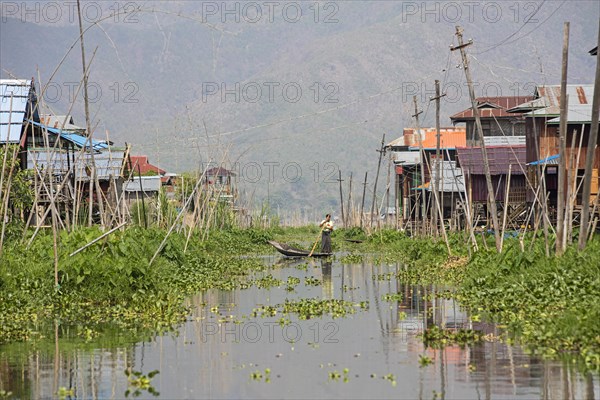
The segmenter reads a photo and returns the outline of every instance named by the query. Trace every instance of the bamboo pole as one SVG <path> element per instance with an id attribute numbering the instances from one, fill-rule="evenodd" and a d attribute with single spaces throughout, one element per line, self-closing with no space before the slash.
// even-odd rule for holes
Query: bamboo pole
<path id="1" fill-rule="evenodd" d="M 8 154 L 10 133 L 11 127 L 13 98 L 13 94 L 11 93 L 9 105 L 9 109 L 8 122 L 7 135 L 4 149 L 2 169 L 0 177 L 0 215 L 4 215 L 2 223 L 2 228 L 0 238 L 0 257 L 2 257 L 5 228 L 6 220 L 5 213 L 4 209 L 8 207 L 8 202 L 10 191 L 10 182 L 8 182 L 4 190 L 4 182 L 6 167 L 6 162 Z M 12 165 L 15 162 L 11 162 L 11 172 L 12 170 Z M 3 201 L 5 197 L 7 201 Z"/>
<path id="2" fill-rule="evenodd" d="M 342 182 L 343 182 L 341 174 L 341 170 L 338 169 L 338 180 L 339 184 L 340 200 L 341 213 L 342 221 L 343 226 L 346 227 L 346 217 L 344 213 L 344 201 L 342 187 Z"/>
<path id="3" fill-rule="evenodd" d="M 566 163 L 566 151 L 567 115 L 568 100 L 567 93 L 567 78 L 568 60 L 569 38 L 569 22 L 565 22 L 563 30 L 562 66 L 561 79 L 560 110 L 559 141 L 559 160 L 558 183 L 557 216 L 557 236 L 555 246 L 556 255 L 562 255 L 565 250 L 565 227 L 564 223 L 565 205 L 565 185 Z"/>
<path id="4" fill-rule="evenodd" d="M 578 247 L 580 251 L 584 250 L 586 246 L 589 228 L 588 223 L 590 216 L 590 207 L 589 203 L 591 194 L 591 187 L 595 158 L 596 148 L 598 140 L 598 134 L 600 119 L 600 59 L 596 55 L 596 67 L 595 80 L 592 104 L 592 114 L 590 132 L 587 145 L 586 154 L 586 161 L 583 188 L 583 207 L 582 211 L 580 232 L 578 242 Z M 600 25 L 599 23 L 597 44 L 600 44 Z M 596 199 L 600 196 L 597 192 Z"/>
<path id="5" fill-rule="evenodd" d="M 71 257 L 77 254 L 95 243 L 111 234 L 127 224 L 127 222 L 123 222 L 116 227 L 104 233 L 95 239 L 78 249 L 70 254 L 69 257 Z"/>
<path id="6" fill-rule="evenodd" d="M 379 150 L 377 150 L 379 153 L 379 157 L 377 171 L 375 180 L 374 185 L 373 194 L 373 198 L 371 206 L 370 225 L 372 229 L 374 213 L 376 201 L 377 190 L 377 186 L 380 169 L 382 157 L 385 152 L 385 132 L 382 137 L 381 146 Z"/>
<path id="7" fill-rule="evenodd" d="M 352 204 L 351 205 L 352 199 L 352 181 L 353 175 L 351 171 L 350 173 L 349 182 L 348 197 L 347 208 L 347 212 L 349 216 L 348 219 L 349 221 L 348 226 L 352 226 L 350 225 L 353 224 L 353 220 L 354 212 Z"/>
<path id="8" fill-rule="evenodd" d="M 364 212 L 364 206 L 367 182 L 367 178 L 368 172 L 369 171 L 365 172 L 365 177 L 363 185 L 363 189 L 361 205 L 360 214 L 360 226 L 361 230 L 363 228 Z"/>
<path id="9" fill-rule="evenodd" d="M 509 164 L 508 178 L 507 179 L 506 185 L 506 189 L 503 214 L 502 230 L 501 235 L 501 239 L 500 252 L 502 252 L 504 237 L 505 230 L 506 226 L 506 222 L 509 200 L 510 186 L 511 182 L 511 178 L 512 164 Z"/>
<path id="10" fill-rule="evenodd" d="M 570 171 L 570 183 L 568 191 L 569 207 L 568 209 L 569 215 L 567 222 L 567 239 L 569 244 L 572 244 L 573 222 L 574 209 L 576 204 L 577 198 L 581 185 L 577 185 L 578 173 L 578 166 L 579 166 L 584 133 L 584 126 L 582 123 L 582 128 L 579 140 L 577 155 L 574 161 L 572 154 L 571 156 L 572 165 Z M 578 131 L 574 130 L 571 149 L 574 149 L 574 145 Z"/>

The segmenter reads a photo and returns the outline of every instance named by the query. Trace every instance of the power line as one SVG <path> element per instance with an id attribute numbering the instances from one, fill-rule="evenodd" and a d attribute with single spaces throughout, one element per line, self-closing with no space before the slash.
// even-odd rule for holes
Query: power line
<path id="1" fill-rule="evenodd" d="M 501 41 L 494 45 L 484 50 L 477 52 L 472 52 L 472 54 L 483 54 L 496 48 L 502 45 L 506 45 L 511 44 L 522 39 L 526 37 L 538 29 L 546 22 L 565 4 L 567 0 L 563 0 L 561 4 L 545 19 L 539 24 L 535 28 L 521 36 L 509 41 L 513 37 L 523 29 L 531 20 L 538 12 L 541 8 L 543 4 L 545 4 L 546 0 L 543 0 L 539 7 L 536 10 L 524 23 L 518 30 Z"/>

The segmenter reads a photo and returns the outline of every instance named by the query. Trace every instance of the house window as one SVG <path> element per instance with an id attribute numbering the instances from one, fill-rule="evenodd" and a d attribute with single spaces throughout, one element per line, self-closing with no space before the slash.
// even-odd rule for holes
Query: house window
<path id="1" fill-rule="evenodd" d="M 486 137 L 491 136 L 491 121 L 483 120 L 481 121 L 483 136 Z"/>

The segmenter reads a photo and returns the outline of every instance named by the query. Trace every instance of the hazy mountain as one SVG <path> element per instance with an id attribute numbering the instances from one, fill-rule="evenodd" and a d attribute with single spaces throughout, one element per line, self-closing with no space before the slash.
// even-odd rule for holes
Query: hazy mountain
<path id="1" fill-rule="evenodd" d="M 87 62 L 92 59 L 90 95 L 97 137 L 109 132 L 111 141 L 133 143 L 136 154 L 148 154 L 152 161 L 177 172 L 196 168 L 210 159 L 235 163 L 243 188 L 257 200 L 269 197 L 272 206 L 338 211 L 339 188 L 336 181 L 339 167 L 347 192 L 348 176 L 353 171 L 354 199 L 359 200 L 364 172 L 369 170 L 369 183 L 373 182 L 382 133 L 388 142 L 400 135 L 404 126 L 414 126 L 412 95 L 418 96 L 423 126 L 433 124 L 434 108 L 429 105 L 436 79 L 441 80 L 447 94 L 442 103 L 442 124 L 449 124 L 448 115 L 468 107 L 469 101 L 459 54 L 449 51 L 450 44 L 456 44 L 455 26 L 460 24 L 475 43 L 467 48 L 478 95 L 511 95 L 531 93 L 534 83 L 559 83 L 563 20 L 571 21 L 569 73 L 571 83 L 592 83 L 595 59 L 587 53 L 595 44 L 600 12 L 596 1 L 490 2 L 486 3 L 358 1 L 338 2 L 186 2 L 123 2 L 116 17 L 114 2 L 84 2 Z M 59 115 L 69 110 L 69 88 L 81 79 L 81 58 L 76 19 L 65 10 L 58 19 L 46 7 L 57 2 L 41 2 L 37 17 L 3 5 L 0 32 L 0 60 L 3 76 L 38 77 L 44 85 L 67 52 L 73 46 L 48 87 L 45 104 Z M 81 94 L 72 109 L 78 124 L 84 125 Z M 383 164 L 378 187 L 384 189 L 387 177 L 387 162 Z"/>

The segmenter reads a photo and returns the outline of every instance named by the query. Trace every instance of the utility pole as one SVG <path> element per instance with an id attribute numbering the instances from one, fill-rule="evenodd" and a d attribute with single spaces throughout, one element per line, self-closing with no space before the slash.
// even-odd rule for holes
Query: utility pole
<path id="1" fill-rule="evenodd" d="M 564 26 L 563 37 L 562 60 L 560 110 L 559 141 L 559 161 L 557 198 L 557 222 L 556 255 L 562 255 L 565 249 L 565 223 L 564 219 L 565 211 L 565 194 L 566 158 L 567 111 L 568 104 L 567 91 L 568 48 L 569 44 L 569 33 L 570 23 L 565 21 Z"/>
<path id="2" fill-rule="evenodd" d="M 418 111 L 417 100 L 416 94 L 413 98 L 415 113 L 412 117 L 414 117 L 416 121 L 416 129 L 418 137 L 418 141 L 420 153 L 420 172 L 421 176 L 420 180 L 421 184 L 422 215 L 423 229 L 423 233 L 427 232 L 426 231 L 427 218 L 426 205 L 424 182 L 425 176 L 425 170 L 424 165 L 426 156 L 424 151 L 422 142 L 420 126 L 419 121 L 419 116 L 423 111 Z"/>
<path id="3" fill-rule="evenodd" d="M 600 107 L 600 59 L 596 55 L 596 71 L 594 89 L 592 104 L 592 109 L 591 128 L 587 146 L 586 163 L 583 187 L 583 206 L 578 246 L 579 250 L 583 250 L 586 245 L 588 233 L 588 225 L 590 210 L 591 183 L 593 178 L 593 168 L 598 135 Z M 600 24 L 598 30 L 598 43 L 600 43 Z M 599 178 L 596 175 L 596 180 Z"/>
<path id="4" fill-rule="evenodd" d="M 346 220 L 344 212 L 343 198 L 342 185 L 343 179 L 342 181 L 341 174 L 341 170 L 338 170 L 339 175 L 338 180 L 339 184 L 340 196 L 340 201 L 341 211 L 342 223 L 345 228 L 346 226 Z"/>
<path id="5" fill-rule="evenodd" d="M 385 152 L 384 145 L 385 147 L 385 134 L 383 134 L 380 150 L 376 150 L 379 152 L 379 158 L 378 163 L 377 172 L 374 184 L 373 197 L 371 208 L 370 223 L 371 228 L 373 224 L 373 216 L 376 202 L 377 186 L 380 169 L 380 168 L 382 157 Z"/>
<path id="6" fill-rule="evenodd" d="M 365 177 L 363 185 L 363 190 L 361 206 L 360 213 L 360 227 L 362 230 L 363 226 L 364 206 L 365 200 L 366 189 L 367 183 L 367 178 L 368 172 L 369 171 L 365 172 Z"/>
<path id="7" fill-rule="evenodd" d="M 436 209 L 432 214 L 434 234 L 439 234 L 438 223 L 438 211 L 441 223 L 443 226 L 443 215 L 439 199 L 440 195 L 440 191 L 439 187 L 440 181 L 441 160 L 442 158 L 440 152 L 441 143 L 440 120 L 440 99 L 446 95 L 440 93 L 440 81 L 435 79 L 435 87 L 436 93 L 435 97 L 431 98 L 430 101 L 436 101 L 436 174 L 434 188 L 433 190 Z"/>
<path id="8" fill-rule="evenodd" d="M 389 212 L 390 194 L 391 174 L 391 160 L 388 156 L 388 170 L 386 186 L 386 203 L 385 218 L 386 226 L 388 223 Z"/>
<path id="9" fill-rule="evenodd" d="M 441 141 L 440 124 L 440 100 L 445 94 L 440 94 L 440 84 L 439 80 L 435 80 L 436 96 L 430 100 L 436 100 L 436 176 L 434 189 L 435 209 L 433 213 L 434 221 L 434 231 L 436 235 L 440 233 L 437 224 L 437 217 L 439 214 L 439 219 L 441 223 L 441 229 L 447 248 L 448 254 L 451 255 L 451 251 L 448 240 L 443 219 L 443 212 L 440 200 L 439 186 L 440 178 L 440 165 L 442 162 L 442 158 L 440 152 Z"/>
<path id="10" fill-rule="evenodd" d="M 478 135 L 478 143 L 481 148 L 488 193 L 488 201 L 491 214 L 497 251 L 501 253 L 502 247 L 502 243 L 500 234 L 500 230 L 495 197 L 495 193 L 492 182 L 490 171 L 489 161 L 485 144 L 479 111 L 477 107 L 472 79 L 469 67 L 465 48 L 473 43 L 471 39 L 468 43 L 463 43 L 462 28 L 456 25 L 456 33 L 459 45 L 455 47 L 451 46 L 451 51 L 460 50 L 468 86 L 474 116 Z"/>

